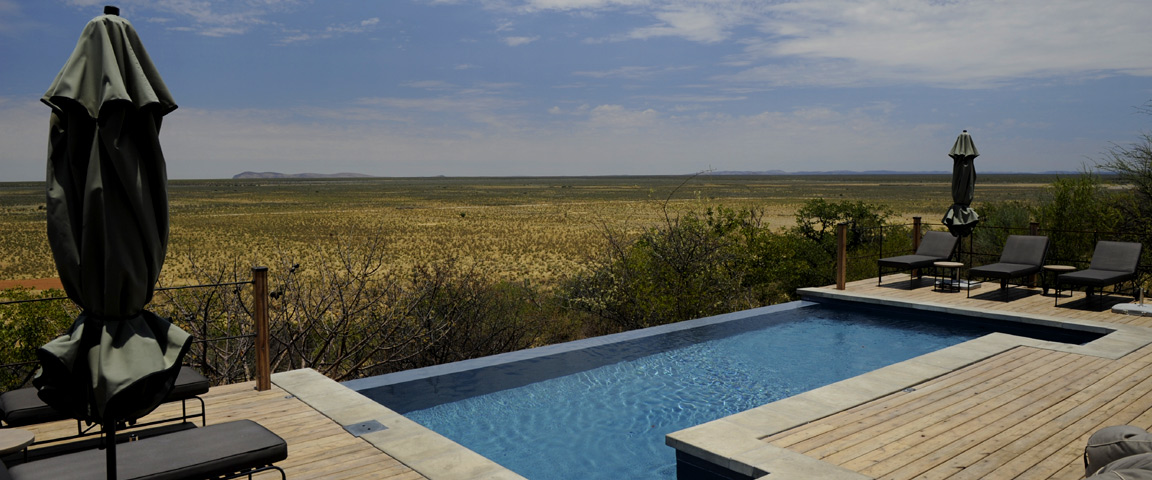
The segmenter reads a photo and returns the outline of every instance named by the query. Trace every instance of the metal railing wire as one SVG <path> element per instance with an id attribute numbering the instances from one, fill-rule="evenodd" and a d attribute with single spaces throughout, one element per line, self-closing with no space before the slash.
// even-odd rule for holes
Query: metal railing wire
<path id="1" fill-rule="evenodd" d="M 254 359 L 243 363 L 255 363 L 254 368 L 240 367 L 246 377 L 255 377 L 258 390 L 267 390 L 270 386 L 270 373 L 267 336 L 267 299 L 258 298 L 260 291 L 267 297 L 267 267 L 253 267 L 251 280 L 165 287 L 156 287 L 155 292 L 166 296 L 165 306 L 176 309 L 184 314 L 169 319 L 198 331 L 191 342 L 200 350 L 193 349 L 185 359 L 185 363 L 195 367 L 215 384 L 227 383 L 236 377 L 232 370 L 236 365 L 221 365 L 213 360 L 211 349 L 215 343 L 252 339 L 229 353 L 220 356 L 222 361 L 242 359 L 255 355 Z M 252 319 L 252 331 L 211 336 L 212 328 L 210 324 L 214 314 L 211 310 L 214 299 L 208 299 L 200 303 L 196 312 L 192 312 L 182 306 L 181 300 L 171 293 L 234 287 L 232 293 L 238 297 L 241 295 L 241 287 L 252 285 L 253 296 L 251 309 L 237 297 L 236 301 L 242 312 Z M 24 360 L 0 364 L 0 371 L 8 372 L 7 378 L 20 380 L 10 383 L 9 387 L 25 386 L 32 379 L 40 363 L 36 360 Z M 0 301 L 0 307 L 33 303 L 71 301 L 67 296 Z M 263 342 L 261 342 L 261 329 L 263 329 Z M 266 350 L 261 354 L 260 348 Z"/>
<path id="2" fill-rule="evenodd" d="M 980 225 L 960 242 L 958 255 L 967 258 L 965 270 L 975 265 L 995 262 L 1000 256 L 1003 239 L 1012 234 L 1047 235 L 1052 239 L 1046 264 L 1065 264 L 1083 268 L 1090 262 L 1095 244 L 1102 240 L 1120 240 L 1139 241 L 1139 234 L 1135 232 L 1089 230 L 1043 229 L 1038 223 L 1032 222 L 1028 227 L 1012 227 Z M 854 251 L 863 253 L 843 257 L 849 265 L 863 261 L 873 262 L 880 258 L 913 253 L 916 249 L 919 238 L 928 230 L 946 230 L 943 224 L 931 224 L 920 221 L 920 217 L 914 217 L 913 223 L 888 225 L 873 227 L 857 227 L 866 230 L 878 230 L 876 245 L 872 248 L 858 248 Z M 885 251 L 885 240 L 888 236 L 887 230 L 899 230 L 902 234 L 907 228 L 907 241 L 895 242 L 899 244 L 898 248 Z M 1152 274 L 1152 253 L 1146 250 L 1138 266 L 1138 271 L 1143 275 Z M 837 276 L 850 269 L 846 266 L 842 269 L 837 265 Z M 1076 245 L 1055 245 L 1060 242 L 1076 243 Z M 983 241 L 977 241 L 977 237 L 983 237 Z M 837 285 L 842 281 L 838 277 Z M 888 244 L 894 243 L 889 239 Z M 1077 240 L 1073 237 L 1082 237 Z"/>

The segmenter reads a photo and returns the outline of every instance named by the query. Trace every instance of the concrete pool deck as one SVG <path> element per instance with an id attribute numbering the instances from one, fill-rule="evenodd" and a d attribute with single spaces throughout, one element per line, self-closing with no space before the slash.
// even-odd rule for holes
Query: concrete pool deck
<path id="1" fill-rule="evenodd" d="M 1079 451 L 1091 432 L 1109 422 L 1128 423 L 1141 415 L 1101 415 L 1097 409 L 1078 413 L 1062 403 L 1078 402 L 1069 386 L 1060 391 L 1069 395 L 1046 398 L 1038 395 L 1035 401 L 1053 404 L 1030 416 L 1043 419 L 1043 411 L 1060 412 L 1064 423 L 1078 425 L 1062 437 L 1070 439 L 1048 447 L 1065 457 L 1039 451 L 1027 442 L 1042 444 L 1049 438 L 1029 434 L 1044 425 L 1026 425 L 1028 418 L 1018 418 L 1015 423 L 993 416 L 1001 412 L 991 408 L 986 418 L 975 417 L 953 422 L 953 428 L 931 428 L 949 421 L 948 414 L 935 414 L 929 401 L 889 419 L 888 424 L 870 419 L 881 415 L 886 407 L 867 408 L 896 396 L 910 397 L 932 391 L 929 383 L 967 370 L 1008 370 L 1012 362 L 991 366 L 991 359 L 1019 349 L 1059 352 L 1076 360 L 1097 358 L 1118 363 L 1129 356 L 1145 362 L 1142 349 L 1152 343 L 1152 331 L 1147 322 L 1106 312 L 1054 308 L 1052 299 L 1033 289 L 1011 289 L 1005 297 L 997 289 L 967 299 L 964 294 L 933 292 L 930 286 L 898 282 L 896 287 L 877 286 L 873 279 L 853 283 L 843 292 L 830 287 L 801 290 L 802 298 L 859 302 L 952 313 L 1002 320 L 1043 324 L 1110 333 L 1085 345 L 1069 345 L 1001 334 L 993 334 L 702 425 L 669 434 L 666 443 L 688 462 L 703 461 L 745 478 L 819 478 L 823 479 L 930 478 L 1016 478 L 1020 473 L 990 475 L 998 467 L 991 458 L 1003 458 L 1005 464 L 1028 464 L 1029 469 L 1046 462 L 1049 472 L 1067 473 L 1080 460 Z M 956 397 L 989 390 L 990 383 L 1014 381 L 1010 375 L 981 377 L 981 387 L 938 396 L 937 410 L 957 403 Z M 1122 407 L 1105 402 L 1102 408 L 1138 412 L 1152 411 L 1152 402 L 1137 397 Z M 916 445 L 934 442 L 945 446 L 955 444 L 955 457 L 940 454 L 940 449 L 917 449 Z M 995 445 L 1011 445 L 1024 455 L 1002 455 Z M 1122 375 L 1111 375 L 1100 382 L 1132 381 Z M 995 397 L 1004 404 L 1011 393 L 995 390 Z M 961 432 L 981 431 L 964 444 Z M 1039 469 L 1026 476 L 1049 479 Z M 978 410 L 980 401 L 972 401 L 964 408 Z M 959 457 L 972 459 L 972 466 L 954 460 Z M 1077 369 L 1064 370 L 1064 376 L 1076 376 Z M 930 431 L 945 439 L 938 440 L 925 433 Z M 1086 416 L 1105 420 L 1082 421 Z M 964 409 L 949 412 L 957 416 Z M 989 450 L 972 453 L 973 448 Z M 978 464 L 985 468 L 969 469 Z"/>
<path id="2" fill-rule="evenodd" d="M 1152 364 L 1152 318 L 1111 314 L 1106 305 L 1091 311 L 1052 306 L 1053 298 L 1035 289 L 1015 288 L 1002 297 L 995 288 L 966 299 L 964 294 L 933 292 L 930 285 L 898 281 L 878 287 L 873 279 L 852 283 L 844 292 L 827 286 L 800 291 L 805 298 L 869 303 L 1110 332 L 1100 339 L 1081 346 L 993 334 L 734 415 L 667 435 L 667 444 L 686 455 L 714 464 L 743 477 L 846 479 L 935 477 L 942 478 L 1012 478 L 986 474 L 1004 465 L 1020 463 L 1016 450 L 1040 458 L 1036 463 L 1055 462 L 1054 474 L 1022 475 L 1031 478 L 1064 478 L 1080 459 L 1078 450 L 1091 431 L 1109 421 L 1152 427 L 1152 369 L 1146 374 L 1136 367 Z M 359 437 L 430 480 L 523 478 L 515 473 L 419 425 L 311 369 L 274 374 L 272 383 L 342 426 L 351 427 L 375 421 L 385 428 L 363 434 Z M 918 444 L 935 446 L 943 440 L 917 436 L 933 430 L 942 439 L 952 431 L 972 431 L 982 420 L 955 413 L 960 406 L 972 412 L 992 403 L 970 392 L 996 392 L 1002 402 L 1013 401 L 1061 409 L 1059 435 L 1039 435 L 1046 430 L 1025 424 L 1029 418 L 1050 419 L 1045 410 L 999 429 L 980 428 L 976 439 L 967 433 L 968 448 L 949 446 L 960 454 L 941 460 L 916 448 Z M 1064 373 L 1047 376 L 1076 376 L 1078 361 L 1099 370 L 1103 377 L 1085 388 L 1074 383 L 1047 387 L 1065 393 L 1053 402 L 988 386 L 1023 383 L 1004 373 L 987 374 L 982 371 L 1008 372 L 1014 362 L 1063 365 Z M 1129 403 L 1104 402 L 1100 408 L 1087 410 L 1065 406 L 1069 403 L 1098 405 L 1075 396 L 1077 392 L 1098 392 L 1102 402 L 1119 385 L 1137 384 L 1149 390 L 1149 395 L 1126 394 Z M 922 407 L 891 419 L 876 410 L 904 411 L 914 404 Z M 953 430 L 931 427 L 961 420 L 968 422 Z M 973 390 L 961 390 L 965 378 L 984 386 Z M 893 428 L 875 423 L 881 419 L 905 422 Z M 891 471 L 874 474 L 875 465 L 893 465 Z M 1055 452 L 1036 456 L 1036 444 Z M 1078 296 L 1061 300 L 1062 304 L 1076 305 Z M 1044 446 L 1046 440 L 1059 437 L 1061 444 Z M 845 459 L 845 451 L 865 453 Z M 971 456 L 971 466 L 955 464 Z M 1050 355 L 1036 361 L 1028 355 Z M 908 467 L 926 464 L 924 471 Z M 939 407 L 948 414 L 932 414 Z"/>
<path id="3" fill-rule="evenodd" d="M 523 477 L 420 425 L 311 369 L 302 369 L 272 375 L 274 384 L 347 429 L 367 425 L 359 437 L 429 480 L 506 479 L 523 479 Z"/>

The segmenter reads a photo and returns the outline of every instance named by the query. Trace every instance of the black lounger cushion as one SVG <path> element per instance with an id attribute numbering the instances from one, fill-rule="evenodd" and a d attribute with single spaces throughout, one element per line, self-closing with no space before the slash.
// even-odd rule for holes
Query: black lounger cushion
<path id="1" fill-rule="evenodd" d="M 249 420 L 240 420 L 172 433 L 117 445 L 117 471 L 119 479 L 140 480 L 170 480 L 213 477 L 270 465 L 287 458 L 287 445 L 281 438 L 257 423 Z M 84 479 L 106 480 L 105 450 L 89 450 L 18 465 L 7 470 L 10 480 L 37 480 Z"/>
<path id="2" fill-rule="evenodd" d="M 1058 283 L 1092 287 L 1104 287 L 1136 278 L 1135 272 L 1139 261 L 1142 249 L 1142 243 L 1128 242 L 1099 241 L 1098 242 L 1088 269 L 1059 275 L 1057 279 Z"/>
<path id="3" fill-rule="evenodd" d="M 999 262 L 972 268 L 969 272 L 970 277 L 977 277 L 1007 279 L 1017 278 L 1040 272 L 1045 258 L 1048 245 L 1048 236 L 1010 235 L 1006 241 Z"/>
<path id="4" fill-rule="evenodd" d="M 1082 286 L 1097 287 L 1104 287 L 1120 283 L 1135 278 L 1135 273 L 1123 273 L 1098 270 L 1083 270 L 1060 275 L 1058 278 L 1059 283 Z"/>
<path id="5" fill-rule="evenodd" d="M 35 424 L 64 419 L 68 417 L 44 403 L 38 396 L 35 388 L 29 387 L 6 392 L 0 396 L 0 417 L 6 425 L 15 427 Z"/>
<path id="6" fill-rule="evenodd" d="M 181 368 L 172 390 L 166 398 L 166 402 L 186 399 L 201 395 L 208 393 L 211 385 L 209 380 L 194 369 L 186 366 Z"/>
<path id="7" fill-rule="evenodd" d="M 60 420 L 69 418 L 46 404 L 38 397 L 36 389 L 32 387 L 28 387 L 0 394 L 0 419 L 8 426 L 16 427 Z M 192 368 L 186 366 L 181 368 L 173 389 L 165 401 L 176 401 L 194 397 L 208 392 L 210 387 L 209 380 Z"/>
<path id="8" fill-rule="evenodd" d="M 915 254 L 884 258 L 877 260 L 879 266 L 896 268 L 909 269 L 929 267 L 935 262 L 949 259 L 957 243 L 957 238 L 946 232 L 936 231 L 928 231 L 924 236 Z"/>

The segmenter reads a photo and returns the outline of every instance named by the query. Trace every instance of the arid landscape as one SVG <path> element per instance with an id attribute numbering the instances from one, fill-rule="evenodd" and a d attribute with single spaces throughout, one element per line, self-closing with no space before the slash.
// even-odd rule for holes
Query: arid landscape
<path id="1" fill-rule="evenodd" d="M 279 179 L 177 180 L 170 183 L 171 237 L 162 283 L 175 286 L 193 280 L 190 263 L 255 265 L 267 262 L 273 252 L 288 253 L 302 263 L 341 242 L 355 242 L 369 238 L 381 240 L 396 267 L 452 257 L 494 277 L 545 286 L 575 271 L 606 246 L 608 235 L 627 235 L 661 223 L 666 217 L 716 206 L 757 209 L 772 229 L 792 226 L 796 209 L 809 199 L 861 201 L 890 208 L 901 219 L 919 216 L 933 224 L 951 202 L 949 175 L 731 175 L 590 177 Z M 43 184 L 29 182 L 0 184 L 0 242 L 6 252 L 0 260 L 0 279 L 24 282 L 56 276 L 45 233 Z M 981 175 L 975 203 L 1009 201 L 1034 202 L 1042 197 L 1055 175 Z"/>

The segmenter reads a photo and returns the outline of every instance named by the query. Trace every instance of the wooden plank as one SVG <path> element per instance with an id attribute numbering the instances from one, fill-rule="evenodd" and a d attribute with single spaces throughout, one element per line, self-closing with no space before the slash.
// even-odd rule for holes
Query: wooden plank
<path id="1" fill-rule="evenodd" d="M 836 463 L 861 456 L 868 447 L 882 441 L 893 432 L 944 410 L 948 410 L 964 399 L 958 393 L 972 388 L 971 381 L 981 385 L 989 385 L 1004 373 L 995 369 L 965 369 L 928 384 L 919 386 L 915 392 L 895 394 L 887 400 L 875 401 L 876 407 L 882 410 L 856 422 L 854 426 L 839 429 L 853 434 L 844 437 L 834 445 L 829 445 L 823 448 L 810 448 L 804 453 Z M 892 405 L 897 396 L 910 399 L 900 405 Z M 1032 352 L 1041 357 L 1035 361 L 1042 361 L 1050 352 Z M 870 414 L 874 408 L 859 408 L 860 413 Z M 1036 364 L 1028 362 L 1020 368 L 1036 368 Z M 952 384 L 953 379 L 962 379 L 967 381 Z M 1016 349 L 1022 352 L 1030 352 L 1025 349 Z M 1016 360 L 1015 356 L 1008 356 Z M 825 436 L 830 439 L 835 437 Z"/>
<path id="2" fill-rule="evenodd" d="M 995 436 L 1003 425 L 1013 425 L 1042 411 L 1045 405 L 1040 399 L 1059 395 L 1066 396 L 1071 395 L 1076 387 L 1068 378 L 1060 375 L 1054 375 L 1049 378 L 1040 378 L 1026 385 L 1026 390 L 999 395 L 991 398 L 974 397 L 973 401 L 984 404 L 978 416 L 959 416 L 954 420 L 943 419 L 941 424 L 928 432 L 932 434 L 914 442 L 905 440 L 907 447 L 899 456 L 891 455 L 864 468 L 860 464 L 860 471 L 876 476 L 887 475 L 893 478 L 913 478 L 921 473 L 945 463 L 956 455 L 968 451 L 972 446 Z"/>
<path id="3" fill-rule="evenodd" d="M 355 479 L 418 480 L 424 477 L 366 442 L 353 436 L 327 417 L 275 386 L 265 392 L 256 392 L 253 381 L 247 383 L 213 387 L 203 398 L 207 406 L 207 424 L 213 424 L 246 418 L 258 422 L 284 439 L 288 443 L 289 457 L 279 464 L 290 479 Z M 40 438 L 51 438 L 75 433 L 75 421 L 62 421 L 28 427 Z M 180 403 L 163 405 L 141 421 L 179 416 L 181 411 Z M 258 475 L 254 478 L 279 478 L 275 473 Z M 190 412 L 199 412 L 199 402 L 190 405 Z"/>
<path id="4" fill-rule="evenodd" d="M 885 465 L 898 465 L 899 461 L 889 461 L 896 453 L 903 452 L 911 454 L 921 451 L 926 453 L 938 450 L 944 441 L 979 429 L 982 423 L 1008 415 L 1029 405 L 1029 401 L 1020 399 L 1037 393 L 1054 391 L 1064 387 L 1057 372 L 1069 366 L 1066 362 L 1051 362 L 1042 369 L 1030 364 L 1019 370 L 1021 374 L 1002 381 L 998 386 L 981 390 L 973 389 L 954 396 L 964 400 L 950 405 L 938 404 L 926 406 L 918 417 L 913 421 L 884 433 L 875 435 L 876 443 L 884 444 L 888 442 L 907 447 L 898 450 L 888 446 L 871 451 L 852 457 L 842 457 L 840 452 L 826 459 L 850 468 L 860 468 L 878 472 L 883 471 Z M 843 453 L 852 453 L 849 449 Z"/>
<path id="5" fill-rule="evenodd" d="M 1079 478 L 1084 475 L 1081 454 L 1088 435 L 1107 425 L 1130 424 L 1152 429 L 1152 367 L 1152 348 L 1147 347 L 1115 361 L 1066 353 L 1020 355 L 1007 363 L 1005 353 L 917 386 L 917 391 L 897 393 L 791 430 L 766 437 L 765 441 L 883 479 L 918 478 Z M 1107 311 L 1111 304 L 1131 301 L 1123 296 L 1105 297 L 1102 306 L 1089 310 L 1053 306 L 1053 297 L 1039 295 L 1039 290 L 1013 286 L 1004 297 L 996 288 L 973 292 L 973 297 L 931 291 L 930 282 L 912 283 L 896 276 L 891 283 L 877 286 L 874 279 L 848 283 L 847 291 L 914 302 L 926 302 L 997 311 L 1152 327 L 1152 318 L 1117 315 Z M 1060 304 L 1082 303 L 1084 293 L 1076 292 Z"/>

